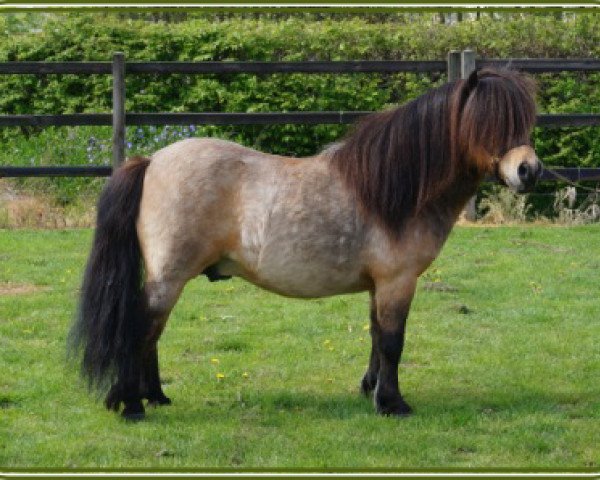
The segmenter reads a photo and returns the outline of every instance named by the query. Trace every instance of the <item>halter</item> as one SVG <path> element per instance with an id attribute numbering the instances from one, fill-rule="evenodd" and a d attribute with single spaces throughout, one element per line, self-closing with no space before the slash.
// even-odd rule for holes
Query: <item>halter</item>
<path id="1" fill-rule="evenodd" d="M 497 180 L 501 185 L 507 186 L 506 182 L 504 180 L 500 175 L 499 169 L 500 159 L 498 156 L 492 156 L 493 173 Z"/>

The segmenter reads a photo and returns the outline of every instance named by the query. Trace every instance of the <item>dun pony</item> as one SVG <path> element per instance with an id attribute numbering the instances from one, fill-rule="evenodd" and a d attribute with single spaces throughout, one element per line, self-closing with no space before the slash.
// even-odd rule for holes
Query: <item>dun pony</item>
<path id="1" fill-rule="evenodd" d="M 312 298 L 362 291 L 370 292 L 372 345 L 369 365 L 360 385 L 363 392 L 372 394 L 378 413 L 404 416 L 412 411 L 398 390 L 398 367 L 404 343 L 405 324 L 418 278 L 437 256 L 461 210 L 486 174 L 494 174 L 513 191 L 531 190 L 542 169 L 529 140 L 535 122 L 534 83 L 527 77 L 514 71 L 488 69 L 473 73 L 468 79 L 445 84 L 400 107 L 364 118 L 343 141 L 310 158 L 292 158 L 266 154 L 229 142 L 213 139 L 186 139 L 159 150 L 149 159 L 133 158 L 113 174 L 100 198 L 96 233 L 84 277 L 78 316 L 71 332 L 71 345 L 82 354 L 82 370 L 91 385 L 108 390 L 105 405 L 117 411 L 123 403 L 125 418 L 138 419 L 144 417 L 144 398 L 154 404 L 170 404 L 160 385 L 156 344 L 186 282 L 204 273 L 211 281 L 239 276 L 263 288 L 290 297 Z"/>

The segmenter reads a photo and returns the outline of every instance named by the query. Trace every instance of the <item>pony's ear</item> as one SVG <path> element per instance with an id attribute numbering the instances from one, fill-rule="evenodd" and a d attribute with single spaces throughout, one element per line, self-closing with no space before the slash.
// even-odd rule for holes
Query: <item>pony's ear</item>
<path id="1" fill-rule="evenodd" d="M 479 78 L 478 77 L 478 71 L 474 70 L 469 76 L 467 80 L 468 91 L 470 92 L 475 89 L 478 83 Z"/>

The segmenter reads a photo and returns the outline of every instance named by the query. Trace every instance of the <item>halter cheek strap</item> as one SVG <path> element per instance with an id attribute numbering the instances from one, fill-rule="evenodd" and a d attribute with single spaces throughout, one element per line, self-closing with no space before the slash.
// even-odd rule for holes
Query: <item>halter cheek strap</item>
<path id="1" fill-rule="evenodd" d="M 492 162 L 494 175 L 500 184 L 506 186 L 506 184 L 505 180 L 501 177 L 499 169 L 500 159 L 499 157 L 495 156 L 492 157 Z"/>

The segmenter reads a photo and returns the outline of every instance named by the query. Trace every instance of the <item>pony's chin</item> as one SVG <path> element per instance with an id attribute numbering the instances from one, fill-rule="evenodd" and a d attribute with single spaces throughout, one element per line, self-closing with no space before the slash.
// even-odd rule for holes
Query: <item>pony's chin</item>
<path id="1" fill-rule="evenodd" d="M 518 194 L 524 194 L 533 192 L 535 190 L 536 182 L 534 179 L 533 181 L 529 182 L 518 182 L 516 185 L 508 187 L 514 192 Z"/>
<path id="2" fill-rule="evenodd" d="M 518 194 L 523 194 L 530 193 L 534 190 L 534 186 L 533 185 L 531 186 L 522 186 L 520 187 L 516 190 L 514 191 Z"/>
<path id="3" fill-rule="evenodd" d="M 532 191 L 535 185 L 527 185 L 521 182 L 511 182 L 510 179 L 502 179 L 501 182 L 504 185 L 512 192 L 518 194 L 523 194 L 528 193 Z"/>

